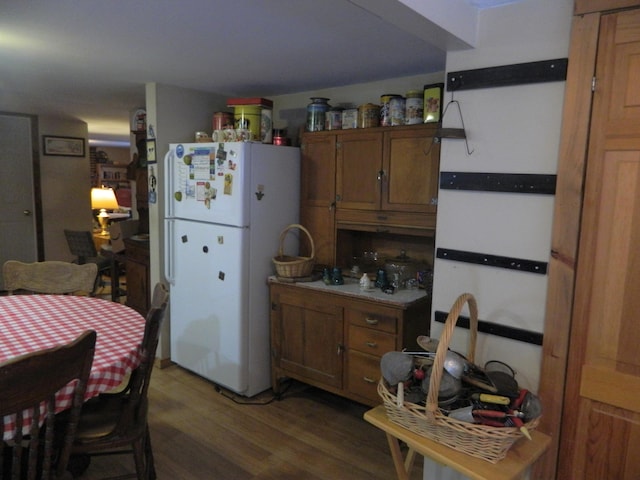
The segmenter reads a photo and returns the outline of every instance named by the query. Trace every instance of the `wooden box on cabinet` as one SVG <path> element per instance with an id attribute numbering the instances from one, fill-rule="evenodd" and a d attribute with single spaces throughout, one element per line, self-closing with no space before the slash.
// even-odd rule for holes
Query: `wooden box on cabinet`
<path id="1" fill-rule="evenodd" d="M 127 296 L 126 305 L 134 309 L 143 315 L 146 315 L 150 306 L 150 278 L 149 255 L 149 242 L 136 240 L 132 238 L 124 239 L 125 247 L 125 262 L 127 286 L 126 285 Z"/>
<path id="2" fill-rule="evenodd" d="M 279 394 L 282 378 L 292 378 L 368 405 L 377 405 L 381 401 L 377 393 L 377 383 L 380 377 L 380 359 L 385 352 L 407 348 L 417 348 L 416 336 L 429 334 L 430 297 L 417 292 L 411 301 L 404 302 L 384 299 L 382 292 L 378 297 L 354 294 L 353 287 L 326 287 L 320 282 L 291 284 L 270 281 L 272 386 L 275 392 Z"/>

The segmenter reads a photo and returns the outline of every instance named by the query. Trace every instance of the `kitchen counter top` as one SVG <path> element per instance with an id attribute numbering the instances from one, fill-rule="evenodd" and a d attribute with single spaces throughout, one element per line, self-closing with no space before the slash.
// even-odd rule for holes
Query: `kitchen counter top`
<path id="1" fill-rule="evenodd" d="M 404 307 L 408 306 L 417 301 L 424 300 L 428 298 L 426 291 L 421 289 L 405 289 L 397 290 L 392 294 L 383 293 L 378 287 L 370 290 L 364 290 L 360 288 L 359 280 L 351 278 L 344 278 L 344 285 L 327 285 L 321 280 L 306 282 L 294 282 L 281 281 L 275 276 L 269 276 L 268 283 L 280 283 L 286 285 L 294 285 L 299 288 L 304 288 L 316 291 L 325 291 L 329 293 L 337 294 L 372 301 L 383 304 L 394 305 Z"/>

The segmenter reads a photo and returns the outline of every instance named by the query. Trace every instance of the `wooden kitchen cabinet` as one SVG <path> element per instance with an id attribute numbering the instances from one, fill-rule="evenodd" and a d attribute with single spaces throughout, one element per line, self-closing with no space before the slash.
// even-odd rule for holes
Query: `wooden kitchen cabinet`
<path id="1" fill-rule="evenodd" d="M 337 263 L 336 248 L 340 230 L 350 230 L 403 235 L 433 236 L 436 218 L 439 170 L 439 144 L 433 141 L 438 124 L 421 124 L 421 125 L 315 132 L 306 132 L 302 138 L 302 175 L 300 223 L 310 230 L 316 244 L 316 264 L 331 265 Z M 303 244 L 300 249 L 307 256 L 309 249 Z"/>
<path id="2" fill-rule="evenodd" d="M 432 141 L 436 128 L 429 124 L 412 127 L 394 127 L 379 129 L 370 132 L 366 129 L 338 135 L 337 154 L 336 194 L 338 211 L 343 210 L 365 210 L 385 212 L 436 213 L 439 164 L 439 144 Z"/>
<path id="3" fill-rule="evenodd" d="M 149 241 L 142 241 L 131 238 L 124 239 L 125 249 L 126 289 L 127 294 L 126 305 L 134 309 L 143 315 L 146 315 L 150 307 L 150 278 L 149 255 Z"/>
<path id="4" fill-rule="evenodd" d="M 270 281 L 271 306 L 272 388 L 279 394 L 282 379 L 292 378 L 371 406 L 379 404 L 380 399 L 377 393 L 377 384 L 380 377 L 380 360 L 384 353 L 405 348 L 417 348 L 416 337 L 429 334 L 430 296 L 418 291 L 407 291 L 390 296 L 378 291 L 366 294 L 359 294 L 359 286 L 354 281 L 349 285 L 328 287 L 321 282 L 297 283 Z"/>

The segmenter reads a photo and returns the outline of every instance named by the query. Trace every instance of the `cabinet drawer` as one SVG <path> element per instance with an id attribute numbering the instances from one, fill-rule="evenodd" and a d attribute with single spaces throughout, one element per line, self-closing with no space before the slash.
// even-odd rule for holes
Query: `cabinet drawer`
<path id="1" fill-rule="evenodd" d="M 397 329 L 397 320 L 398 314 L 396 310 L 388 308 L 381 307 L 379 308 L 364 309 L 354 308 L 347 309 L 345 313 L 348 324 L 353 325 L 366 327 L 392 333 L 396 333 Z"/>
<path id="2" fill-rule="evenodd" d="M 349 392 L 367 401 L 368 404 L 373 405 L 381 403 L 381 400 L 377 392 L 377 385 L 381 375 L 380 370 L 380 358 L 377 356 L 369 355 L 354 351 L 350 351 L 348 355 L 347 388 Z"/>
<path id="3" fill-rule="evenodd" d="M 392 334 L 370 328 L 366 328 L 354 325 L 349 325 L 348 331 L 349 333 L 348 346 L 350 350 L 355 350 L 380 357 L 386 352 L 395 350 L 396 336 Z"/>

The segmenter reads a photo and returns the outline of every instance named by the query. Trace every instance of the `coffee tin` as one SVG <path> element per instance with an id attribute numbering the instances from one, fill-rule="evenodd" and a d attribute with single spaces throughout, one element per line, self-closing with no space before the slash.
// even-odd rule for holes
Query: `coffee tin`
<path id="1" fill-rule="evenodd" d="M 410 125 L 415 124 L 419 124 L 423 122 L 423 91 L 412 90 L 406 93 L 405 112 L 405 124 Z"/>
<path id="2" fill-rule="evenodd" d="M 228 112 L 215 112 L 213 116 L 213 130 L 222 130 L 226 128 L 233 128 L 234 121 L 234 117 L 232 113 Z"/>
<path id="3" fill-rule="evenodd" d="M 261 112 L 260 135 L 262 143 L 271 144 L 273 141 L 272 115 L 272 110 L 267 108 L 262 108 Z"/>
<path id="4" fill-rule="evenodd" d="M 380 106 L 370 103 L 369 103 L 358 106 L 358 128 L 370 128 L 379 126 L 380 110 Z"/>
<path id="5" fill-rule="evenodd" d="M 392 98 L 402 97 L 396 94 L 385 94 L 380 97 L 380 126 L 391 126 L 390 102 Z"/>
<path id="6" fill-rule="evenodd" d="M 405 125 L 405 99 L 402 97 L 395 97 L 390 100 L 390 106 L 391 126 Z"/>
<path id="7" fill-rule="evenodd" d="M 331 109 L 325 113 L 325 130 L 338 130 L 342 128 L 342 116 L 343 108 L 336 107 Z"/>

